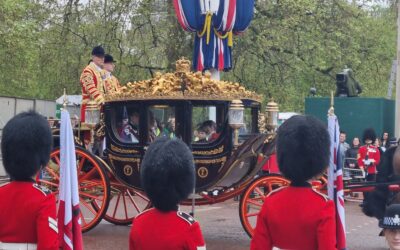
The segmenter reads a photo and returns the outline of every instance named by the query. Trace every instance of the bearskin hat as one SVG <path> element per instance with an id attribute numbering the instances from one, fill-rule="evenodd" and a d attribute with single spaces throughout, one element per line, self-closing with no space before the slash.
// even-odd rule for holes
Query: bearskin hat
<path id="1" fill-rule="evenodd" d="M 321 121 L 314 117 L 310 116 L 297 115 L 292 117 L 286 121 L 279 127 L 277 135 L 277 156 L 279 169 L 283 175 L 294 183 L 300 184 L 320 174 L 326 169 L 329 164 L 330 152 L 330 138 L 326 127 Z"/>
<path id="2" fill-rule="evenodd" d="M 183 200 L 187 198 L 194 188 L 195 182 L 195 173 L 194 160 L 191 151 L 184 142 L 178 139 L 170 139 L 163 137 L 156 140 L 150 145 L 145 155 L 141 165 L 141 180 L 142 186 L 153 204 L 158 210 L 167 211 L 177 210 L 177 205 Z"/>
<path id="3" fill-rule="evenodd" d="M 13 180 L 29 180 L 44 166 L 48 163 L 52 146 L 52 137 L 51 130 L 46 119 L 39 114 L 33 111 L 21 113 L 12 118 L 5 126 L 2 132 L 1 149 L 3 160 L 3 164 L 6 171 Z"/>
<path id="4" fill-rule="evenodd" d="M 92 52 L 92 56 L 103 57 L 105 56 L 105 51 L 103 47 L 101 46 L 97 46 L 93 48 Z"/>
<path id="5" fill-rule="evenodd" d="M 376 138 L 376 134 L 373 128 L 368 128 L 364 130 L 363 135 L 363 142 L 366 143 L 364 142 L 368 139 L 372 141 L 373 142 L 375 142 Z"/>
<path id="6" fill-rule="evenodd" d="M 105 54 L 104 61 L 104 63 L 112 63 L 116 62 L 111 55 L 107 54 Z"/>

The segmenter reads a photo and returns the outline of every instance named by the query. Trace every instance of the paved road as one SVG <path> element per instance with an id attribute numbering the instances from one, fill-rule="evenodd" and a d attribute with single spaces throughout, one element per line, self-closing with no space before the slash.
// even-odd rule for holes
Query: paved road
<path id="1" fill-rule="evenodd" d="M 196 214 L 196 219 L 200 222 L 207 245 L 207 250 L 236 250 L 249 249 L 250 240 L 242 228 L 238 214 L 238 202 L 232 201 L 227 202 L 210 206 L 205 206 L 197 207 Z M 361 212 L 357 202 L 346 202 L 346 228 L 348 240 L 348 249 L 353 250 L 386 250 L 384 238 L 378 236 L 380 231 L 377 225 L 377 220 L 364 216 Z M 85 249 L 109 249 L 116 250 L 128 248 L 128 237 L 131 226 L 115 226 L 106 222 L 102 222 L 97 227 L 84 235 L 84 241 Z M 189 210 L 189 207 L 183 207 L 182 210 Z"/>

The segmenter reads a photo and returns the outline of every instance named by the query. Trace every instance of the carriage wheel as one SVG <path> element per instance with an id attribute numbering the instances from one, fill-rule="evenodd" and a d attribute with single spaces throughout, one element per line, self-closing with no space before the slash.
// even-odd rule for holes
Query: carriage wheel
<path id="1" fill-rule="evenodd" d="M 134 189 L 127 187 L 116 181 L 111 181 L 111 196 L 108 209 L 104 217 L 105 220 L 116 225 L 130 225 L 135 217 L 140 213 L 145 210 L 151 207 L 150 201 L 145 194 Z M 93 204 L 94 209 L 99 209 L 97 202 L 96 200 Z"/>
<path id="2" fill-rule="evenodd" d="M 86 150 L 78 147 L 75 147 L 76 153 L 79 192 L 81 216 L 81 222 L 82 232 L 86 232 L 95 227 L 100 222 L 107 210 L 109 202 L 110 192 L 110 182 L 105 170 L 100 163 L 96 160 L 94 156 Z M 43 171 L 41 177 L 38 181 L 40 184 L 47 187 L 55 193 L 57 198 L 57 202 L 58 204 L 59 181 L 60 149 L 55 149 L 51 154 L 49 163 Z M 91 205 L 95 200 L 98 205 L 98 209 L 96 211 Z"/>
<path id="3" fill-rule="evenodd" d="M 240 202 L 239 213 L 240 219 L 243 227 L 248 235 L 252 237 L 256 225 L 257 217 L 262 207 L 264 200 L 269 193 L 274 190 L 283 186 L 288 186 L 290 183 L 290 181 L 279 175 L 275 174 L 268 175 L 262 176 L 252 181 L 241 196 Z"/>

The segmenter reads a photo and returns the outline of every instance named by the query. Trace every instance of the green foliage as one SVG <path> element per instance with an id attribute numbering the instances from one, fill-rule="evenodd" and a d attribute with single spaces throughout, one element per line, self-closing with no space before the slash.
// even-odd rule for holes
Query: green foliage
<path id="1" fill-rule="evenodd" d="M 0 95 L 9 95 L 53 99 L 61 95 L 64 86 L 70 94 L 80 94 L 79 75 L 90 58 L 91 47 L 101 44 L 118 62 L 115 74 L 122 83 L 148 78 L 158 71 L 173 71 L 175 60 L 182 56 L 191 58 L 193 43 L 193 35 L 182 30 L 176 20 L 171 1 L 163 0 L 94 0 L 88 1 L 70 0 L 66 1 L 48 0 L 1 0 L 0 8 Z M 360 6 L 347 0 L 280 0 L 268 1 L 260 0 L 256 2 L 255 17 L 250 27 L 243 35 L 236 37 L 233 52 L 234 67 L 231 72 L 222 74 L 223 79 L 241 82 L 249 88 L 275 98 L 285 111 L 302 111 L 304 106 L 304 97 L 308 96 L 310 87 L 316 87 L 319 96 L 326 96 L 335 89 L 335 75 L 346 66 L 353 68 L 355 78 L 363 85 L 363 96 L 385 96 L 392 61 L 395 57 L 396 35 L 396 15 L 393 2 L 387 6 L 372 5 Z"/>

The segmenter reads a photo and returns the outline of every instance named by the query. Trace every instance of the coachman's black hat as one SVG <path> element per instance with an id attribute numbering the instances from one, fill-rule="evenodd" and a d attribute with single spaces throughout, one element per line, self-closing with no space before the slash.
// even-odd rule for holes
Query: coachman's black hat
<path id="1" fill-rule="evenodd" d="M 386 229 L 400 229 L 400 204 L 393 204 L 391 205 L 390 205 L 386 208 L 384 217 L 379 221 L 379 227 Z"/>
<path id="2" fill-rule="evenodd" d="M 107 54 L 105 54 L 104 61 L 104 63 L 115 63 L 116 62 L 111 55 Z"/>
<path id="3" fill-rule="evenodd" d="M 93 48 L 92 52 L 92 56 L 103 57 L 105 56 L 105 51 L 103 47 L 101 46 L 97 46 Z"/>

